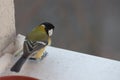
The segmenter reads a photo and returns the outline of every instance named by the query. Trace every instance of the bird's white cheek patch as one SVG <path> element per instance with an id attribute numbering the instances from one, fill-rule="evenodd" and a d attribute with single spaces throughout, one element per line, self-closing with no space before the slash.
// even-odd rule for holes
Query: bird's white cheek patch
<path id="1" fill-rule="evenodd" d="M 49 32 L 49 35 L 50 37 L 53 33 L 53 29 L 52 29 L 50 30 L 49 30 L 48 34 Z"/>

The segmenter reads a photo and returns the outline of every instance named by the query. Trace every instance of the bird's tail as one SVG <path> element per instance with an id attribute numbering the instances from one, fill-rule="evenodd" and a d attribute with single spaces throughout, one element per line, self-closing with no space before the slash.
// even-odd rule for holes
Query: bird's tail
<path id="1" fill-rule="evenodd" d="M 22 57 L 15 63 L 11 69 L 11 71 L 18 72 L 19 72 L 21 68 L 27 59 L 28 58 L 23 57 L 25 56 L 20 56 Z"/>

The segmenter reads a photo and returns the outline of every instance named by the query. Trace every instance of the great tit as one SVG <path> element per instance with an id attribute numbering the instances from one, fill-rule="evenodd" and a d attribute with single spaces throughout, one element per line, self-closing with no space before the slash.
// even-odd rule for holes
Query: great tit
<path id="1" fill-rule="evenodd" d="M 53 33 L 55 27 L 51 23 L 45 22 L 41 24 L 36 27 L 29 33 L 28 34 L 27 36 L 26 34 L 26 38 L 23 45 L 23 54 L 20 58 L 13 66 L 11 69 L 11 71 L 18 72 L 19 72 L 22 66 L 28 58 L 31 59 L 36 60 L 40 59 L 41 60 L 48 54 L 45 52 L 45 48 L 47 45 L 51 45 L 51 37 Z"/>

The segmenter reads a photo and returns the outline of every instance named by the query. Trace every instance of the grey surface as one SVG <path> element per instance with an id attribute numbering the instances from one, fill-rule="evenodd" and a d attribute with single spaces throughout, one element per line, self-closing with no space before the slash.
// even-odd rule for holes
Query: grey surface
<path id="1" fill-rule="evenodd" d="M 86 53 L 104 57 L 120 60 L 120 45 L 119 40 L 120 42 L 120 35 L 119 37 L 120 31 L 120 4 L 119 6 L 120 2 L 119 0 L 15 0 L 16 20 L 17 33 L 20 33 L 25 34 L 30 31 L 33 27 L 41 23 L 42 22 L 47 21 L 52 23 L 56 26 L 55 33 L 53 37 L 53 44 L 51 45 L 63 48 L 72 50 Z"/>
<path id="2" fill-rule="evenodd" d="M 37 78 L 41 80 L 120 80 L 120 62 L 118 61 L 102 58 L 85 54 L 71 51 L 66 50 L 58 48 L 52 47 L 47 47 L 47 52 L 49 53 L 46 58 L 44 58 L 41 62 L 31 61 L 27 61 L 24 65 L 19 73 L 11 72 L 10 73 L 9 69 L 5 71 L 6 72 L 1 75 L 18 75 L 29 76 Z M 11 62 L 14 64 L 14 61 Z"/>

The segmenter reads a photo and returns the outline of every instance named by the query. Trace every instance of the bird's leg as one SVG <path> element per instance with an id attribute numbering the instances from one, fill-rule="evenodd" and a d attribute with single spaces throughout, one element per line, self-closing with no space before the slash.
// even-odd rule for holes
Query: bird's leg
<path id="1" fill-rule="evenodd" d="M 48 52 L 45 51 L 41 57 L 40 60 L 42 60 L 47 56 Z"/>

